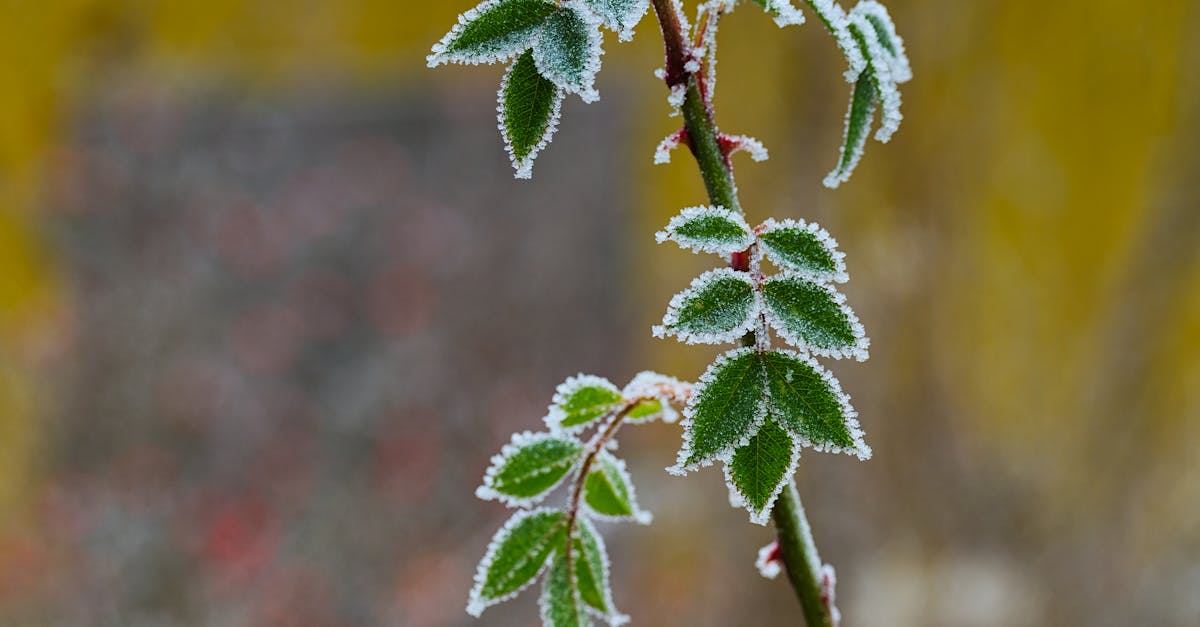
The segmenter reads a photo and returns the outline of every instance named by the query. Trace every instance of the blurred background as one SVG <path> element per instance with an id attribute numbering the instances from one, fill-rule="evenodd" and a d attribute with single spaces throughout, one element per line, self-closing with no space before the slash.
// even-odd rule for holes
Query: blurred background
<path id="1" fill-rule="evenodd" d="M 713 261 L 653 244 L 652 232 L 681 207 L 706 201 L 692 161 L 651 166 L 652 147 L 675 127 L 653 69 L 662 61 L 656 25 L 648 15 L 628 46 L 608 35 L 597 105 L 567 99 L 560 131 L 528 182 L 514 180 L 495 128 L 494 101 L 502 67 L 425 69 L 424 54 L 470 3 L 363 0 L 281 3 L 258 0 L 0 0 L 0 474 L 0 625 L 536 625 L 535 592 L 470 619 L 463 611 L 475 564 L 507 510 L 472 497 L 489 458 L 514 430 L 537 429 L 556 383 L 582 370 L 623 382 L 643 367 L 694 379 L 715 353 L 649 337 L 671 294 Z M 759 136 L 772 152 L 768 163 L 735 162 L 749 219 L 800 217 L 821 221 L 849 254 L 848 296 L 873 338 L 870 362 L 830 364 L 855 399 L 875 459 L 804 455 L 797 480 L 825 560 L 835 563 L 847 626 L 1200 625 L 1200 71 L 1200 2 L 890 1 L 917 75 L 904 89 L 906 122 L 888 146 L 873 142 L 852 181 L 833 193 L 819 184 L 835 159 L 847 93 L 840 56 L 816 23 L 781 31 L 751 6 L 724 21 L 717 108 L 723 130 Z M 752 560 L 772 535 L 727 506 L 719 470 L 681 480 L 664 474 L 678 444 L 678 427 L 658 425 L 625 433 L 623 448 L 655 525 L 608 527 L 618 605 L 642 626 L 798 625 L 798 610 L 786 584 L 759 579 Z"/>

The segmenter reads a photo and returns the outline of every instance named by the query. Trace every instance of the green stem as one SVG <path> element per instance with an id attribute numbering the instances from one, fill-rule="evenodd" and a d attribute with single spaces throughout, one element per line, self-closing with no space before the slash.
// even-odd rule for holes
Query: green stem
<path id="1" fill-rule="evenodd" d="M 741 213 L 741 209 L 731 163 L 721 148 L 711 105 L 704 96 L 696 76 L 685 69 L 691 50 L 682 31 L 681 23 L 672 0 L 651 0 L 663 33 L 666 55 L 666 80 L 668 87 L 684 86 L 685 94 L 681 107 L 689 147 L 696 160 L 711 203 Z M 820 577 L 821 566 L 806 518 L 793 480 L 789 480 L 777 501 L 773 511 L 779 545 L 793 590 L 801 604 L 808 627 L 835 627 L 829 604 L 824 598 Z M 749 251 L 732 255 L 731 264 L 736 270 L 749 270 Z M 755 344 L 752 332 L 743 341 L 751 347 Z"/>

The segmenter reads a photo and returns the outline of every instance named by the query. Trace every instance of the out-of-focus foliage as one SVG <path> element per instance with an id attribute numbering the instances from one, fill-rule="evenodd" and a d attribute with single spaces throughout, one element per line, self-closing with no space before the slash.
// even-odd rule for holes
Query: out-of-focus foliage
<path id="1" fill-rule="evenodd" d="M 515 184 L 493 131 L 494 72 L 425 73 L 424 55 L 460 6 L 375 0 L 313 3 L 193 2 L 7 1 L 0 27 L 0 323 L 0 622 L 20 624 L 127 624 L 155 617 L 211 624 L 316 623 L 466 625 L 461 600 L 482 547 L 478 517 L 499 515 L 470 497 L 482 467 L 460 469 L 448 459 L 484 459 L 516 428 L 541 415 L 546 387 L 581 368 L 621 378 L 636 364 L 694 379 L 709 352 L 650 340 L 662 299 L 709 262 L 656 249 L 651 235 L 680 207 L 697 204 L 698 181 L 687 161 L 651 169 L 653 142 L 671 131 L 659 83 L 644 70 L 661 58 L 652 21 L 605 59 L 601 103 L 578 111 L 544 156 L 538 182 Z M 826 557 L 855 575 L 838 588 L 848 625 L 1192 625 L 1199 622 L 1200 436 L 1200 180 L 1200 45 L 1187 29 L 1200 21 L 1197 2 L 971 2 L 889 2 L 918 79 L 906 85 L 904 128 L 835 193 L 820 187 L 844 112 L 835 46 L 744 11 L 722 24 L 720 109 L 723 131 L 770 138 L 771 161 L 738 172 L 747 218 L 811 217 L 837 234 L 850 262 L 848 295 L 872 335 L 872 361 L 837 371 L 872 435 L 872 463 L 804 456 L 801 487 Z M 718 474 L 681 484 L 663 475 L 678 436 L 667 432 L 622 443 L 656 526 L 609 539 L 623 609 L 645 624 L 729 625 L 762 611 L 761 624 L 786 624 L 794 602 L 780 586 L 739 587 L 711 573 L 753 568 L 754 550 L 766 540 L 724 505 Z M 493 610 L 496 624 L 523 624 L 533 602 Z"/>

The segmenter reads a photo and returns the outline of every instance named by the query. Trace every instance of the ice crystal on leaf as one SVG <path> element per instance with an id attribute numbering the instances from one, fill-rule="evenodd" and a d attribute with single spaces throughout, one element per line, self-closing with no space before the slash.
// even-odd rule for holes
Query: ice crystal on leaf
<path id="1" fill-rule="evenodd" d="M 844 254 L 837 247 L 837 243 L 828 232 L 815 223 L 809 223 L 803 220 L 779 220 L 769 219 L 756 229 L 759 243 L 768 260 L 783 269 L 817 281 L 830 281 L 842 283 L 848 280 L 844 260 Z"/>
<path id="2" fill-rule="evenodd" d="M 776 23 L 779 27 L 784 27 L 790 25 L 798 25 L 803 24 L 805 20 L 804 16 L 799 9 L 792 5 L 790 0 L 752 0 L 773 16 Z"/>
<path id="3" fill-rule="evenodd" d="M 528 49 L 532 44 L 546 18 L 556 11 L 559 5 L 552 0 L 488 0 L 460 15 L 457 24 L 435 45 L 427 59 L 430 68 L 446 63 L 473 64 L 490 63 L 509 59 Z"/>
<path id="4" fill-rule="evenodd" d="M 541 76 L 538 72 L 531 52 L 525 52 L 512 64 L 502 80 L 499 94 L 498 115 L 501 134 L 518 178 L 531 178 L 534 159 L 549 142 L 558 125 L 564 92 L 551 81 Z"/>
<path id="5" fill-rule="evenodd" d="M 511 442 L 503 447 L 499 455 L 492 458 L 492 464 L 486 472 L 483 485 L 476 490 L 477 497 L 486 500 L 498 500 L 512 507 L 527 507 L 540 501 L 568 475 L 581 459 L 583 444 L 573 437 L 552 434 L 523 432 L 514 435 Z"/>
<path id="6" fill-rule="evenodd" d="M 672 334 L 687 343 L 717 344 L 735 342 L 756 324 L 760 309 L 754 286 L 749 274 L 726 268 L 718 268 L 704 273 L 694 279 L 689 288 L 675 295 L 670 302 L 662 323 L 652 329 L 657 338 Z"/>
<path id="7" fill-rule="evenodd" d="M 546 424 L 553 430 L 578 431 L 615 408 L 622 399 L 622 394 L 613 384 L 606 379 L 592 375 L 579 374 L 568 379 L 558 386 L 545 419 Z"/>
<path id="8" fill-rule="evenodd" d="M 477 618 L 489 606 L 510 599 L 531 583 L 542 571 L 551 555 L 561 546 L 565 546 L 566 536 L 566 514 L 560 511 L 545 508 L 531 511 L 522 510 L 515 513 L 494 536 L 483 559 L 479 565 L 466 611 Z"/>
<path id="9" fill-rule="evenodd" d="M 753 348 L 740 348 L 726 353 L 713 362 L 702 375 L 684 412 L 684 442 L 676 465 L 667 471 L 678 474 L 711 464 L 715 460 L 727 456 L 737 447 L 745 445 L 763 422 L 766 412 L 764 398 L 766 387 L 763 365 L 758 353 Z"/>
<path id="10" fill-rule="evenodd" d="M 765 524 L 781 490 L 794 473 L 800 456 L 800 448 L 793 440 L 793 436 L 773 420 L 768 412 L 767 418 L 754 436 L 743 446 L 736 448 L 725 466 L 725 476 L 730 489 L 736 492 L 740 501 L 749 511 L 751 520 L 758 524 Z"/>
<path id="11" fill-rule="evenodd" d="M 558 553 L 553 558 L 543 584 L 543 590 L 539 600 L 540 616 L 545 627 L 588 627 L 591 623 L 581 603 L 579 591 L 569 570 L 569 561 L 565 555 Z"/>
<path id="12" fill-rule="evenodd" d="M 589 520 L 582 519 L 578 528 L 578 535 L 574 540 L 576 553 L 575 560 L 576 580 L 580 599 L 588 612 L 604 620 L 614 627 L 628 622 L 629 618 L 617 611 L 612 598 L 609 560 L 603 539 Z"/>
<path id="13" fill-rule="evenodd" d="M 754 242 L 754 236 L 741 214 L 719 207 L 699 206 L 687 208 L 671 219 L 663 230 L 656 233 L 656 242 L 674 241 L 682 247 L 698 253 L 711 253 L 723 256 L 748 249 Z"/>
<path id="14" fill-rule="evenodd" d="M 547 18 L 533 47 L 533 56 L 538 72 L 565 92 L 577 94 L 586 102 L 592 102 L 600 97 L 593 84 L 601 65 L 602 39 L 597 18 L 573 3 L 566 3 Z"/>
<path id="15" fill-rule="evenodd" d="M 616 32 L 621 41 L 629 41 L 633 35 L 633 29 L 646 13 L 649 7 L 649 0 L 581 0 L 581 2 L 599 18 L 606 27 Z"/>
<path id="16" fill-rule="evenodd" d="M 788 350 L 773 350 L 762 353 L 761 357 L 766 383 L 765 402 L 769 405 L 772 416 L 799 439 L 800 444 L 821 452 L 831 452 L 852 454 L 864 460 L 871 456 L 871 449 L 865 444 L 856 413 L 836 379 L 813 359 Z"/>
<path id="17" fill-rule="evenodd" d="M 827 285 L 814 282 L 795 275 L 784 274 L 766 279 L 760 286 L 768 321 L 789 344 L 813 354 L 838 358 L 852 356 L 862 362 L 866 359 L 869 342 L 864 329 L 853 312 L 845 303 L 845 297 Z"/>

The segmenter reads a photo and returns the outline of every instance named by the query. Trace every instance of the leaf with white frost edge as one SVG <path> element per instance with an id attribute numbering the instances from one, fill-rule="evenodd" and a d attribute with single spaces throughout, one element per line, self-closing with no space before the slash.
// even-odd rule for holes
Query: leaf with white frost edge
<path id="1" fill-rule="evenodd" d="M 813 9 L 822 23 L 834 38 L 837 45 L 847 60 L 848 68 L 844 75 L 847 82 L 855 82 L 859 75 L 866 67 L 866 60 L 848 28 L 849 20 L 844 10 L 834 0 L 806 0 L 807 4 Z"/>
<path id="2" fill-rule="evenodd" d="M 824 229 L 815 223 L 789 219 L 778 222 L 772 218 L 767 220 L 757 228 L 760 248 L 768 259 L 779 268 L 818 281 L 847 282 L 848 277 L 844 260 L 845 254 L 838 249 L 836 240 Z"/>
<path id="3" fill-rule="evenodd" d="M 687 405 L 683 411 L 683 445 L 678 454 L 676 465 L 666 470 L 673 474 L 680 475 L 700 467 L 709 465 L 716 459 L 727 459 L 734 449 L 745 445 L 762 424 L 766 416 L 765 395 L 766 378 L 763 363 L 754 348 L 738 348 L 719 356 L 701 376 Z"/>
<path id="4" fill-rule="evenodd" d="M 764 526 L 771 514 L 775 501 L 786 483 L 794 473 L 800 456 L 800 449 L 789 432 L 772 420 L 769 415 L 747 444 L 736 449 L 725 466 L 725 476 L 729 489 L 737 494 L 740 501 L 749 512 L 751 521 Z"/>
<path id="5" fill-rule="evenodd" d="M 864 460 L 871 458 L 871 448 L 865 444 L 856 413 L 837 380 L 814 359 L 788 350 L 773 350 L 762 353 L 763 375 L 766 382 L 766 397 L 773 417 L 783 426 L 796 436 L 799 444 L 820 452 L 848 453 Z"/>
<path id="6" fill-rule="evenodd" d="M 874 81 L 869 71 L 860 74 L 855 81 L 849 106 L 846 114 L 842 144 L 837 165 L 822 181 L 825 186 L 832 189 L 849 179 L 861 158 L 870 132 L 875 106 L 875 90 Z"/>
<path id="7" fill-rule="evenodd" d="M 618 521 L 632 520 L 642 524 L 649 524 L 652 519 L 651 513 L 639 509 L 632 480 L 623 460 L 606 451 L 601 451 L 596 457 L 584 481 L 583 492 L 583 502 L 592 515 L 603 520 Z"/>
<path id="8" fill-rule="evenodd" d="M 579 597 L 588 612 L 602 619 L 614 627 L 627 623 L 630 618 L 617 611 L 612 596 L 610 581 L 610 568 L 608 554 L 602 537 L 595 528 L 592 522 L 586 518 L 579 518 L 577 527 L 578 535 L 574 540 L 576 555 L 574 556 L 576 580 Z"/>
<path id="9" fill-rule="evenodd" d="M 901 96 L 892 73 L 892 63 L 889 55 L 879 40 L 875 28 L 867 16 L 860 13 L 852 14 L 849 28 L 867 59 L 867 68 L 863 73 L 871 77 L 876 101 L 880 106 L 880 125 L 874 137 L 885 144 L 899 127 L 903 117 L 901 113 Z"/>
<path id="10" fill-rule="evenodd" d="M 546 508 L 529 511 L 517 511 L 493 537 L 475 575 L 475 584 L 471 590 L 467 612 L 476 618 L 488 607 L 512 598 L 531 583 L 543 571 L 550 556 L 566 542 L 566 514 L 562 511 Z"/>
<path id="11" fill-rule="evenodd" d="M 555 553 L 543 584 L 543 591 L 539 598 L 540 613 L 544 627 L 590 627 L 591 622 L 583 608 L 579 595 L 568 568 L 568 561 L 560 551 Z"/>
<path id="12" fill-rule="evenodd" d="M 489 63 L 510 59 L 529 48 L 546 18 L 558 8 L 554 0 L 488 0 L 459 16 L 456 24 L 433 48 L 427 59 L 428 67 L 434 67 L 446 63 L 472 64 Z"/>
<path id="13" fill-rule="evenodd" d="M 594 86 L 595 78 L 601 66 L 602 40 L 598 19 L 572 2 L 568 2 L 546 19 L 533 46 L 533 57 L 540 74 L 566 92 L 578 94 L 584 102 L 592 102 L 598 99 L 599 95 Z"/>
<path id="14" fill-rule="evenodd" d="M 514 167 L 516 178 L 531 179 L 533 162 L 542 149 L 549 143 L 558 125 L 564 92 L 539 74 L 531 52 L 525 52 L 509 68 L 502 80 L 498 95 L 498 125 L 507 151 Z"/>
<path id="15" fill-rule="evenodd" d="M 649 8 L 649 0 L 581 0 L 582 4 L 598 17 L 606 27 L 616 32 L 621 41 L 628 41 L 632 39 L 634 27 L 638 24 Z"/>
<path id="16" fill-rule="evenodd" d="M 622 402 L 623 398 L 621 391 L 609 381 L 601 377 L 581 374 L 569 378 L 557 387 L 544 421 L 553 430 L 558 431 L 577 432 L 614 409 Z"/>
<path id="17" fill-rule="evenodd" d="M 675 295 L 670 302 L 662 323 L 653 327 L 652 332 L 657 337 L 675 336 L 681 341 L 687 343 L 719 344 L 735 342 L 753 328 L 757 322 L 760 311 L 759 300 L 755 297 L 754 286 L 748 273 L 735 271 L 729 268 L 718 268 L 704 273 L 693 280 L 689 288 Z"/>
<path id="18" fill-rule="evenodd" d="M 513 435 L 511 442 L 503 447 L 499 455 L 493 457 L 485 475 L 483 485 L 476 490 L 476 497 L 486 500 L 498 500 L 510 507 L 529 507 L 540 501 L 556 487 L 575 468 L 582 456 L 583 444 L 573 437 L 544 433 L 521 432 Z"/>
<path id="19" fill-rule="evenodd" d="M 845 296 L 826 284 L 818 283 L 796 275 L 782 274 L 765 279 L 760 286 L 767 321 L 785 341 L 795 347 L 816 355 L 838 358 L 853 357 L 859 361 L 865 361 L 868 357 L 869 340 L 866 336 L 864 328 L 851 308 L 845 304 Z"/>
<path id="20" fill-rule="evenodd" d="M 681 406 L 686 403 L 691 393 L 691 384 L 678 379 L 650 371 L 641 371 L 629 382 L 621 392 L 628 403 L 640 399 L 626 414 L 626 421 L 643 423 L 660 420 L 666 423 L 674 423 L 679 417 L 673 406 Z"/>
<path id="21" fill-rule="evenodd" d="M 681 247 L 697 253 L 710 253 L 725 256 L 748 249 L 754 242 L 754 236 L 742 215 L 722 207 L 699 206 L 686 208 L 670 220 L 665 228 L 655 234 L 657 243 L 668 241 L 674 241 Z"/>

